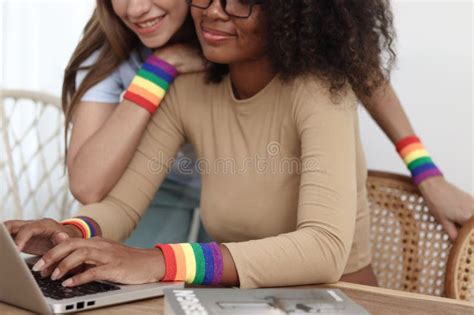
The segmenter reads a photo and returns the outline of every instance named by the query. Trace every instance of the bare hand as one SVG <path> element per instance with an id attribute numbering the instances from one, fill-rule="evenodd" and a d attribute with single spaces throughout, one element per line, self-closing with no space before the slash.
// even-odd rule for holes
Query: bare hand
<path id="1" fill-rule="evenodd" d="M 205 71 L 207 62 L 204 58 L 200 53 L 198 49 L 190 45 L 180 44 L 175 44 L 170 46 L 164 47 L 154 52 L 156 56 L 164 60 L 172 65 L 176 68 L 178 72 L 183 74 L 190 73 Z"/>
<path id="2" fill-rule="evenodd" d="M 451 240 L 455 240 L 458 233 L 456 225 L 461 226 L 469 220 L 474 214 L 474 198 L 468 194 L 448 182 L 442 177 L 434 177 L 426 180 L 419 185 L 419 188 L 429 208 L 431 213 L 441 224 L 449 236 Z"/>
<path id="3" fill-rule="evenodd" d="M 95 237 L 91 239 L 80 239 L 70 238 L 55 247 L 46 253 L 36 264 L 33 268 L 34 271 L 43 271 L 52 269 L 51 266 L 56 266 L 51 276 L 53 280 L 60 279 L 71 271 L 80 269 L 82 265 L 87 267 L 84 271 L 71 277 L 63 282 L 63 286 L 75 286 L 97 280 L 103 280 L 125 284 L 140 284 L 156 282 L 160 281 L 163 277 L 165 272 L 163 255 L 159 249 L 143 249 L 133 248 L 114 241 L 104 239 L 100 237 Z"/>
<path id="4" fill-rule="evenodd" d="M 82 237 L 80 231 L 71 226 L 65 226 L 55 220 L 44 218 L 46 219 L 23 221 L 25 220 L 13 220 L 4 222 L 7 229 L 14 240 L 19 250 L 26 253 L 34 255 L 42 255 L 58 244 L 70 237 Z"/>

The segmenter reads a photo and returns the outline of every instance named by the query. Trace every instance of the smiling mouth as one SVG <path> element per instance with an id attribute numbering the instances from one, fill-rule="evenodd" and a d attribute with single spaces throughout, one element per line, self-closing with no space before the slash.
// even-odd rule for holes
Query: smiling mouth
<path id="1" fill-rule="evenodd" d="M 236 37 L 236 35 L 221 31 L 204 27 L 201 28 L 204 39 L 214 42 L 217 41 L 221 41 Z"/>
<path id="2" fill-rule="evenodd" d="M 134 23 L 138 28 L 143 29 L 148 29 L 156 25 L 163 19 L 164 15 L 141 23 Z"/>

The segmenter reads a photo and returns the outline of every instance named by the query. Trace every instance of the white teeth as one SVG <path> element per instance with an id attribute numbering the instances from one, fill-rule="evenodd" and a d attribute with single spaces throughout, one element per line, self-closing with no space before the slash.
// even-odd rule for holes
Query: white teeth
<path id="1" fill-rule="evenodd" d="M 149 21 L 148 21 L 144 23 L 138 23 L 137 25 L 141 28 L 149 28 L 154 26 L 160 21 L 162 17 L 159 17 L 153 20 Z"/>

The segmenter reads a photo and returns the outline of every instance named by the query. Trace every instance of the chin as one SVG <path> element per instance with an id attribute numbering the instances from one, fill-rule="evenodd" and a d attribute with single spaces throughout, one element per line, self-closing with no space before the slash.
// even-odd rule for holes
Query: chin
<path id="1" fill-rule="evenodd" d="M 151 49 L 155 49 L 163 46 L 169 41 L 160 36 L 157 37 L 149 38 L 144 38 L 140 37 L 140 39 L 143 45 Z"/>
<path id="2" fill-rule="evenodd" d="M 204 49 L 203 50 L 203 54 L 206 59 L 214 63 L 223 64 L 227 64 L 231 63 L 231 61 L 229 57 L 232 53 L 233 52 L 227 52 L 219 49 L 213 48 L 206 48 Z"/>

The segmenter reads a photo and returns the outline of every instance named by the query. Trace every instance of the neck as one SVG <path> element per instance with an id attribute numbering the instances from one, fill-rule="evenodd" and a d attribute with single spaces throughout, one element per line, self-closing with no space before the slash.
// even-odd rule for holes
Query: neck
<path id="1" fill-rule="evenodd" d="M 265 55 L 263 57 L 249 61 L 233 64 L 229 64 L 230 76 L 235 97 L 239 99 L 246 99 L 255 95 L 260 91 L 273 79 L 276 74 L 269 60 Z"/>

